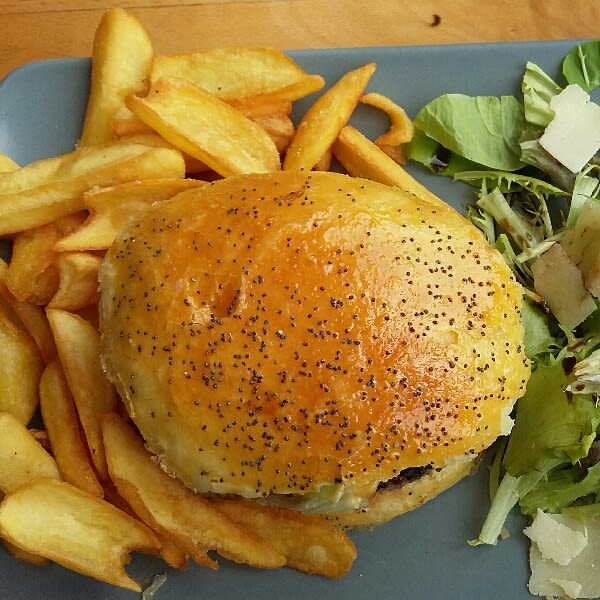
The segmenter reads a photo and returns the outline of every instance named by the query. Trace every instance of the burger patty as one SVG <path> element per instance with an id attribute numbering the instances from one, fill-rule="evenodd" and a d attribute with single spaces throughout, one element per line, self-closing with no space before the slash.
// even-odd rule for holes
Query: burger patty
<path id="1" fill-rule="evenodd" d="M 399 488 L 408 483 L 416 481 L 429 472 L 434 467 L 430 464 L 418 467 L 411 467 L 404 469 L 396 476 L 386 481 L 380 482 L 377 487 L 377 491 L 393 489 Z"/>

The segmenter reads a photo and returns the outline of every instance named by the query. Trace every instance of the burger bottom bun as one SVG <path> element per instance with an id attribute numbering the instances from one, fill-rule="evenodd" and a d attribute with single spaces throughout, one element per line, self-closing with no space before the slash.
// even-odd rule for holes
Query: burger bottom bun
<path id="1" fill-rule="evenodd" d="M 425 473 L 417 479 L 403 484 L 397 487 L 392 486 L 377 491 L 375 495 L 370 498 L 367 505 L 354 511 L 326 513 L 322 516 L 343 528 L 370 529 L 388 522 L 396 517 L 419 507 L 451 487 L 462 479 L 475 471 L 480 461 L 480 456 L 470 456 L 451 458 L 445 467 L 438 470 L 432 469 Z"/>

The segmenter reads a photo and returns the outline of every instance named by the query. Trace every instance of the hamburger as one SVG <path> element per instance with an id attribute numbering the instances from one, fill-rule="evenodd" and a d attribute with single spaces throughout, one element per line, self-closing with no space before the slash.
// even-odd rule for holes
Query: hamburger
<path id="1" fill-rule="evenodd" d="M 510 433 L 513 403 L 523 393 L 529 374 L 520 319 L 521 288 L 500 256 L 473 225 L 435 196 L 419 197 L 403 190 L 340 174 L 301 171 L 234 176 L 157 203 L 119 232 L 100 270 L 102 357 L 108 376 L 115 383 L 133 422 L 163 468 L 200 493 L 235 495 L 327 516 L 344 527 L 372 527 L 418 506 L 472 472 L 481 453 L 501 435 Z"/>

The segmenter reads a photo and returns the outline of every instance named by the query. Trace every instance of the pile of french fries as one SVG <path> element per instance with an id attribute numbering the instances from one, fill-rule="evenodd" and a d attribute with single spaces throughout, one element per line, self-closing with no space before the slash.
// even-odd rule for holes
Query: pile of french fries
<path id="1" fill-rule="evenodd" d="M 369 63 L 346 74 L 319 96 L 297 126 L 291 119 L 292 103 L 325 87 L 322 76 L 307 73 L 283 53 L 272 49 L 231 48 L 169 56 L 156 55 L 145 29 L 132 15 L 118 8 L 106 12 L 96 31 L 93 48 L 91 91 L 81 138 L 75 151 L 19 167 L 9 157 L 0 155 L 0 236 L 10 240 L 12 255 L 8 263 L 0 260 L 0 460 L 0 538 L 13 556 L 37 565 L 50 560 L 94 578 L 135 591 L 141 588 L 124 570 L 132 551 L 156 554 L 175 569 L 185 569 L 189 560 L 216 569 L 215 555 L 260 568 L 288 567 L 337 579 L 348 572 L 357 552 L 346 534 L 321 518 L 235 499 L 198 495 L 160 469 L 125 416 L 118 396 L 102 371 L 99 355 L 97 270 L 118 229 L 150 205 L 215 179 L 243 173 L 301 169 L 330 169 L 333 157 L 350 174 L 405 188 L 427 198 L 431 195 L 404 171 L 399 146 L 412 137 L 412 124 L 402 109 L 389 99 L 376 93 L 362 95 L 376 67 Z M 360 101 L 389 115 L 390 130 L 373 142 L 347 123 Z"/>

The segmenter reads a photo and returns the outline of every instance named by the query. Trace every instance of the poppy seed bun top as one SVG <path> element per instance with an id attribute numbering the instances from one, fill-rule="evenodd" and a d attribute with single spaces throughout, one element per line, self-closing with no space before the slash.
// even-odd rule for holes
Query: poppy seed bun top
<path id="1" fill-rule="evenodd" d="M 425 201 L 396 188 L 332 173 L 287 172 L 227 178 L 156 204 L 119 234 L 101 268 L 101 320 L 104 362 L 142 436 L 166 469 L 197 490 L 239 494 L 247 497 L 314 492 L 326 484 L 343 483 L 358 497 L 365 497 L 406 468 L 430 465 L 438 469 L 453 457 L 478 454 L 511 427 L 509 414 L 529 375 L 520 320 L 521 290 L 500 256 L 468 221 L 440 201 Z"/>

